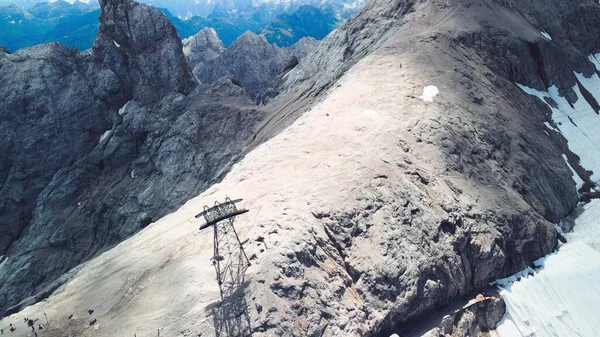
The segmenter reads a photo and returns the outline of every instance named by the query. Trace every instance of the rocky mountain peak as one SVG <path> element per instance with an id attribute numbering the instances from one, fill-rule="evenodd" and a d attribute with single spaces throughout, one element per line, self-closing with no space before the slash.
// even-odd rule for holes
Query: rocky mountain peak
<path id="1" fill-rule="evenodd" d="M 251 42 L 258 43 L 266 42 L 266 39 L 262 36 L 255 33 L 249 30 L 248 30 L 237 39 L 233 44 L 238 43 L 238 44 Z"/>
<path id="2" fill-rule="evenodd" d="M 580 200 L 578 184 L 596 186 L 582 162 L 598 153 L 586 151 L 599 143 L 590 131 L 600 128 L 597 112 L 600 82 L 592 67 L 599 67 L 600 6 L 595 0 L 491 1 L 373 0 L 359 15 L 348 21 L 310 52 L 313 41 L 305 40 L 298 47 L 278 48 L 249 32 L 228 49 L 215 49 L 216 56 L 194 68 L 203 85 L 192 80 L 180 43 L 162 16 L 132 1 L 102 1 L 102 25 L 94 49 L 83 54 L 52 43 L 0 55 L 0 179 L 0 228 L 9 233 L 0 237 L 0 309 L 10 314 L 30 304 L 38 303 L 0 323 L 23 322 L 22 317 L 51 318 L 46 335 L 150 336 L 158 330 L 203 336 L 224 335 L 231 326 L 242 336 L 391 336 L 419 318 L 432 319 L 431 314 L 474 290 L 486 289 L 491 281 L 515 273 L 556 248 L 558 233 L 553 224 L 571 212 Z M 219 274 L 219 254 L 211 260 L 215 236 L 198 230 L 197 211 L 234 193 L 251 212 L 235 220 L 252 265 L 236 272 L 235 296 L 226 297 L 212 270 L 214 261 Z M 504 311 L 497 301 L 488 313 L 480 304 L 445 317 L 435 335 L 446 334 L 455 323 L 463 332 L 452 336 L 475 336 L 468 318 L 486 316 L 484 330 L 492 329 Z M 65 317 L 66 312 L 85 315 L 89 307 L 95 309 L 100 328 Z M 281 94 L 271 104 L 258 108 L 252 105 L 268 98 L 277 75 L 284 81 Z M 294 49 L 308 54 L 300 63 L 287 61 Z M 574 143 L 591 144 L 580 152 L 569 152 Z M 548 93 L 522 86 L 522 81 Z"/>
<path id="3" fill-rule="evenodd" d="M 199 88 L 184 56 L 180 39 L 172 25 L 158 10 L 135 1 L 101 1 L 100 27 L 93 48 L 81 53 L 57 43 L 49 43 L 21 49 L 12 55 L 0 50 L 0 113 L 3 121 L 0 125 L 0 181 L 0 317 L 8 308 L 34 302 L 56 288 L 61 275 L 106 247 L 127 237 L 156 218 L 199 192 L 207 183 L 202 177 L 216 177 L 240 150 L 237 142 L 229 143 L 233 134 L 245 134 L 245 128 L 253 125 L 256 114 L 242 114 L 241 118 L 223 121 L 228 136 L 214 138 L 230 151 L 223 157 L 219 151 L 201 149 L 210 144 L 216 132 L 208 139 L 197 131 L 210 123 L 236 114 L 251 103 L 238 86 L 219 82 L 219 91 L 210 86 Z M 210 159 L 207 167 L 205 153 L 219 153 L 218 158 Z M 27 261 L 35 261 L 35 267 L 22 271 Z M 222 108 L 221 101 L 235 103 L 235 107 Z M 180 179 L 188 180 L 182 185 L 175 183 Z M 195 159 L 197 150 L 203 153 Z M 177 121 L 183 113 L 189 114 Z"/>
<path id="4" fill-rule="evenodd" d="M 188 60 L 189 66 L 193 69 L 199 64 L 217 57 L 224 49 L 223 44 L 215 30 L 207 27 L 196 34 L 182 41 L 183 45 L 183 51 Z"/>
<path id="5" fill-rule="evenodd" d="M 89 3 L 85 3 L 77 1 L 72 3 L 62 0 L 51 2 L 39 2 L 26 11 L 38 19 L 57 19 L 64 16 L 80 14 L 89 11 L 98 7 L 98 3 L 93 1 Z"/>
<path id="6" fill-rule="evenodd" d="M 15 15 L 24 14 L 24 10 L 18 6 L 14 3 L 8 4 L 10 5 L 0 7 L 0 13 L 2 13 L 4 15 Z"/>
<path id="7" fill-rule="evenodd" d="M 183 40 L 184 48 L 189 45 L 196 49 L 208 48 L 215 50 L 220 50 L 224 49 L 223 44 L 214 28 L 206 27 L 201 30 L 196 34 L 188 38 Z"/>
<path id="8" fill-rule="evenodd" d="M 161 12 L 150 6 L 141 4 L 130 0 L 102 0 L 100 3 L 102 11 L 100 18 L 100 27 L 92 49 L 95 56 L 103 66 L 107 66 L 120 78 L 126 88 L 132 88 L 132 97 L 141 102 L 152 102 L 172 91 L 188 93 L 195 87 L 196 82 L 184 56 L 182 43 L 175 29 L 171 23 Z"/>
<path id="9" fill-rule="evenodd" d="M 248 31 L 241 36 L 228 48 L 218 50 L 218 56 L 213 57 L 215 50 L 210 50 L 209 46 L 202 48 L 191 48 L 193 41 L 184 41 L 186 55 L 193 65 L 194 73 L 202 83 L 211 84 L 224 77 L 231 77 L 237 79 L 256 103 L 263 103 L 268 100 L 277 78 L 283 70 L 295 66 L 301 58 L 305 56 L 318 45 L 317 40 L 310 38 L 306 38 L 287 48 L 279 48 L 275 45 L 269 44 L 264 36 Z"/>

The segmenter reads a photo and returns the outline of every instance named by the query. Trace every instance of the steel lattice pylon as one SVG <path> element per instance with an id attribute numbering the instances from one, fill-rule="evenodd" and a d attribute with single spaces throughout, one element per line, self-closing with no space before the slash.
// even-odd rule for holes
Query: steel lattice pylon
<path id="1" fill-rule="evenodd" d="M 244 281 L 245 270 L 250 266 L 250 262 L 244 250 L 241 242 L 234 227 L 234 221 L 236 216 L 248 212 L 246 209 L 237 209 L 236 204 L 242 199 L 232 200 L 227 197 L 224 203 L 215 202 L 213 207 L 204 206 L 204 211 L 197 215 L 196 218 L 204 216 L 206 223 L 200 229 L 200 230 L 213 226 L 214 232 L 214 247 L 213 264 L 215 267 L 222 300 L 227 298 L 233 294 Z"/>

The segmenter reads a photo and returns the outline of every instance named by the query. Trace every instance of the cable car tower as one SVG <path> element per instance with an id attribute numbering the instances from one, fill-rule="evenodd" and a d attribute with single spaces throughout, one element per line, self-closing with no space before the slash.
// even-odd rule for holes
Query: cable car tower
<path id="1" fill-rule="evenodd" d="M 215 200 L 215 205 L 211 207 L 205 206 L 203 211 L 195 216 L 195 218 L 204 217 L 206 223 L 198 229 L 202 230 L 212 226 L 214 230 L 214 252 L 212 262 L 215 267 L 222 300 L 233 294 L 244 281 L 245 271 L 251 264 L 244 250 L 241 242 L 234 227 L 234 221 L 235 217 L 248 212 L 248 209 L 238 209 L 235 205 L 243 199 L 232 200 L 226 196 L 225 202 L 221 203 Z"/>

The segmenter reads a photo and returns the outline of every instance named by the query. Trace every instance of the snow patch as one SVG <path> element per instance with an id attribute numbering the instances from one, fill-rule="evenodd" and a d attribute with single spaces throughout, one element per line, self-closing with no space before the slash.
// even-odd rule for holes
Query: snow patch
<path id="1" fill-rule="evenodd" d="M 433 98 L 439 94 L 439 89 L 435 86 L 433 85 L 429 85 L 425 87 L 423 91 L 423 95 L 418 98 L 420 98 L 427 102 L 433 102 Z"/>
<path id="2" fill-rule="evenodd" d="M 500 286 L 500 294 L 506 302 L 508 313 L 519 333 L 518 335 L 513 328 L 508 326 L 497 330 L 501 337 L 531 336 L 542 337 L 577 336 L 597 336 L 597 328 L 600 324 L 600 316 L 596 314 L 600 309 L 600 283 L 596 280 L 600 279 L 600 253 L 581 242 L 573 242 L 561 247 L 559 251 L 539 260 L 540 269 L 535 276 L 526 276 L 519 281 L 507 283 Z M 507 321 L 503 323 L 510 325 Z"/>
<path id="3" fill-rule="evenodd" d="M 115 41 L 114 39 L 113 41 L 114 45 L 118 48 L 120 47 L 120 44 Z"/>
<path id="4" fill-rule="evenodd" d="M 570 164 L 566 155 L 564 153 L 562 156 L 570 170 L 571 170 L 573 179 L 575 181 L 577 190 L 579 191 L 579 189 L 583 187 L 584 183 L 584 182 L 579 176 L 575 170 L 574 170 Z"/>
<path id="5" fill-rule="evenodd" d="M 542 29 L 540 33 L 547 39 L 551 41 L 552 39 L 550 35 L 544 30 Z"/>
<path id="6" fill-rule="evenodd" d="M 112 131 L 113 130 L 108 130 L 102 134 L 99 140 L 99 143 L 102 143 L 105 139 L 111 135 Z"/>
<path id="7" fill-rule="evenodd" d="M 118 114 L 121 116 L 125 114 L 126 109 L 130 103 L 132 101 L 129 101 L 119 109 Z"/>
<path id="8" fill-rule="evenodd" d="M 592 74 L 589 78 L 587 78 L 581 73 L 574 72 L 575 75 L 578 80 L 585 88 L 587 90 L 593 95 L 597 103 L 600 103 L 599 99 L 600 97 L 600 78 L 597 73 Z"/>
<path id="9" fill-rule="evenodd" d="M 374 115 L 378 113 L 374 110 L 365 110 L 364 109 L 363 114 L 368 115 Z"/>
<path id="10" fill-rule="evenodd" d="M 537 271 L 531 267 L 527 267 L 521 271 L 508 277 L 501 279 L 499 279 L 495 281 L 490 283 L 490 286 L 498 286 L 502 287 L 507 286 L 523 278 L 525 278 L 531 275 L 534 275 Z M 538 259 L 536 262 L 539 261 Z"/>

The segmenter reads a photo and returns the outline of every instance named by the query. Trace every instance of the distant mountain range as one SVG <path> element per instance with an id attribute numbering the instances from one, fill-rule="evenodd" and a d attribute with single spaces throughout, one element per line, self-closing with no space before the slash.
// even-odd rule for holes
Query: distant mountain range
<path id="1" fill-rule="evenodd" d="M 207 27 L 214 28 L 226 47 L 247 31 L 264 35 L 268 42 L 282 47 L 291 45 L 304 37 L 323 38 L 343 20 L 362 7 L 367 0 L 333 0 L 327 1 L 305 0 L 270 1 L 262 0 L 191 0 L 187 1 L 143 0 L 159 9 L 172 21 L 182 39 L 189 37 Z M 38 3 L 29 0 L 19 1 L 15 5 L 16 0 L 0 0 L 0 44 L 9 50 L 14 51 L 21 48 L 46 42 L 57 42 L 82 50 L 90 48 L 98 29 L 98 18 L 100 11 L 96 1 L 58 1 Z"/>
<path id="2" fill-rule="evenodd" d="M 13 51 L 28 46 L 51 41 L 60 42 L 70 47 L 75 47 L 81 49 L 86 49 L 90 47 L 98 28 L 98 17 L 100 12 L 96 3 L 88 4 L 78 2 L 71 4 L 64 1 L 59 1 L 51 3 L 39 3 L 26 9 L 24 7 L 13 4 L 0 7 L 0 44 Z"/>
<path id="3" fill-rule="evenodd" d="M 249 15 L 259 17 L 264 20 L 271 21 L 280 14 L 293 12 L 302 6 L 308 5 L 323 9 L 329 8 L 341 19 L 347 18 L 352 15 L 359 9 L 366 4 L 367 0 L 180 0 L 176 1 L 168 0 L 142 0 L 141 2 L 147 3 L 159 8 L 167 8 L 173 15 L 183 19 L 188 19 L 194 16 L 199 16 L 207 18 L 214 15 L 236 17 Z"/>
<path id="4" fill-rule="evenodd" d="M 303 5 L 294 12 L 290 13 L 284 13 L 277 16 L 275 20 L 266 26 L 260 29 L 259 33 L 265 36 L 268 42 L 282 47 L 292 45 L 304 37 L 311 37 L 320 40 L 333 30 L 339 22 L 339 20 L 331 9 L 322 9 L 309 5 Z"/>

